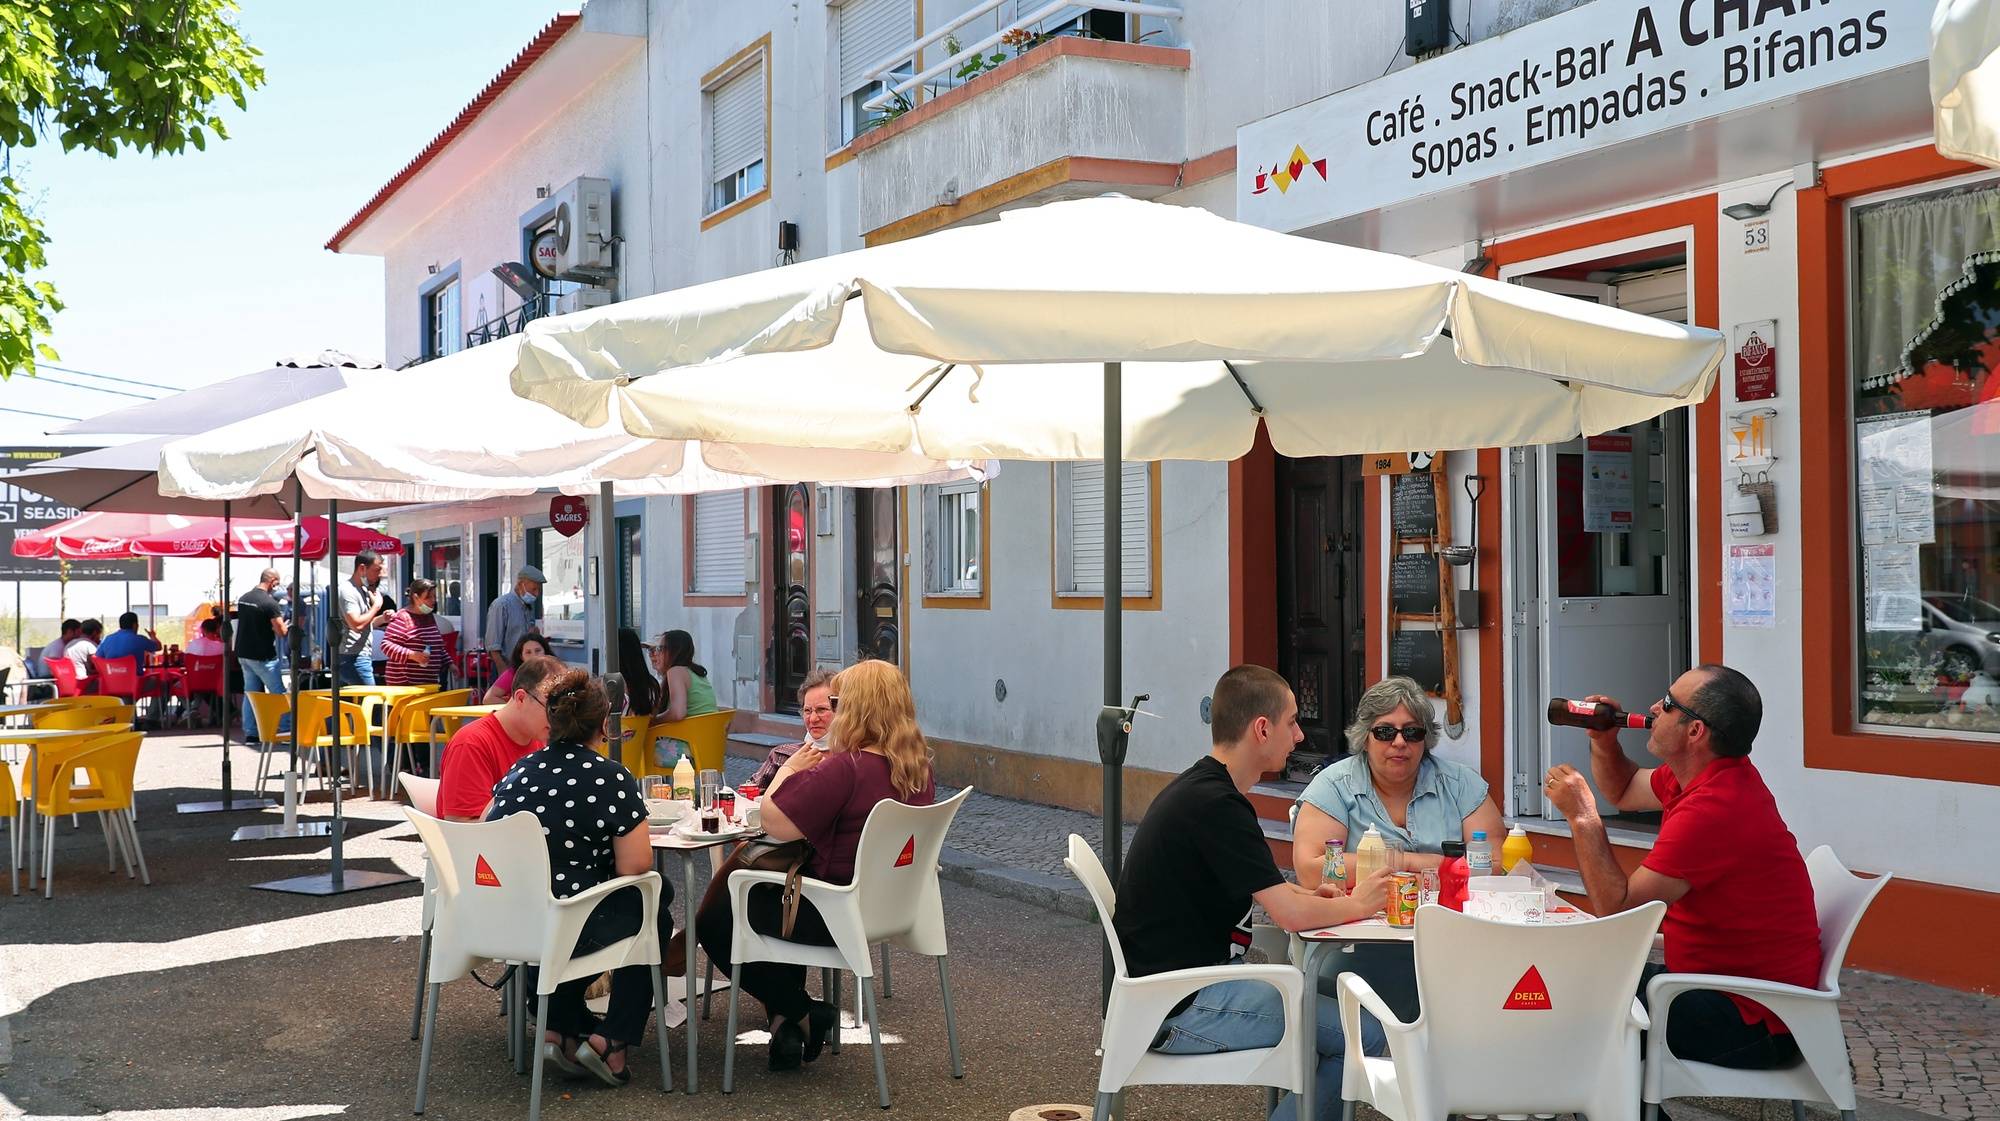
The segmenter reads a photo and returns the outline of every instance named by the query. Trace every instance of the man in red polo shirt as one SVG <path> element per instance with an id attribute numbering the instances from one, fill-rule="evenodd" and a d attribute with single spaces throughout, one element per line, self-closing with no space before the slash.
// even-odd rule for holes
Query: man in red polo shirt
<path id="1" fill-rule="evenodd" d="M 1580 871 L 1595 913 L 1611 914 L 1658 899 L 1669 904 L 1662 926 L 1667 966 L 1648 965 L 1639 990 L 1658 972 L 1724 974 L 1817 988 L 1822 958 L 1813 890 L 1798 846 L 1748 755 L 1762 720 L 1761 697 L 1746 676 L 1723 665 L 1703 665 L 1683 674 L 1656 704 L 1648 748 L 1664 765 L 1640 770 L 1622 753 L 1615 730 L 1592 732 L 1591 778 L 1620 811 L 1664 811 L 1658 839 L 1638 870 L 1627 877 L 1614 858 L 1589 785 L 1577 769 L 1563 764 L 1548 772 L 1547 794 L 1571 824 Z M 1711 990 L 1696 990 L 1675 998 L 1667 1021 L 1668 1046 L 1680 1058 L 1740 1069 L 1770 1069 L 1794 1063 L 1801 1054 L 1783 1020 L 1753 1001 Z"/>
<path id="2" fill-rule="evenodd" d="M 442 759 L 438 804 L 439 816 L 452 821 L 483 821 L 495 787 L 519 759 L 542 747 L 548 734 L 548 716 L 540 695 L 543 684 L 566 667 L 554 658 L 528 658 L 515 670 L 510 697 L 502 708 L 461 727 L 450 739 Z"/>

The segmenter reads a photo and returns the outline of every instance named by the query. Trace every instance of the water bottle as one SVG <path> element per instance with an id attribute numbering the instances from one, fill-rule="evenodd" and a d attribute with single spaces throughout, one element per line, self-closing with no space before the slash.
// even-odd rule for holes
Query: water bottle
<path id="1" fill-rule="evenodd" d="M 1466 850 L 1466 859 L 1470 876 L 1476 877 L 1493 875 L 1493 849 L 1484 831 L 1475 831 Z"/>

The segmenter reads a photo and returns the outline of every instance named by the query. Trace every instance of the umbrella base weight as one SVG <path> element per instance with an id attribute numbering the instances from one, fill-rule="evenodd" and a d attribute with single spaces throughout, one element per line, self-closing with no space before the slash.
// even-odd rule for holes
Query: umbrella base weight
<path id="1" fill-rule="evenodd" d="M 325 821 L 297 822 L 290 825 L 279 824 L 239 827 L 231 837 L 232 842 L 323 837 L 329 836 L 332 831 L 332 823 Z"/>
<path id="2" fill-rule="evenodd" d="M 181 803 L 176 806 L 177 813 L 186 814 L 219 813 L 224 812 L 256 811 L 275 807 L 278 803 L 268 798 L 245 797 L 232 799 L 228 801 L 212 801 Z"/>
<path id="3" fill-rule="evenodd" d="M 330 873 L 313 874 L 252 885 L 254 889 L 313 896 L 330 896 L 377 888 L 418 882 L 417 878 L 406 874 L 350 870 L 345 872 L 339 885 L 335 885 Z"/>

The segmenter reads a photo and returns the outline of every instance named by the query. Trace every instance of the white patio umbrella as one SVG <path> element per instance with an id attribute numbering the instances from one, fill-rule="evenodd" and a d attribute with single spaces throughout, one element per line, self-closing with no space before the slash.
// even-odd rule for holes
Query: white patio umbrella
<path id="1" fill-rule="evenodd" d="M 1929 68 L 1936 148 L 1943 156 L 2000 167 L 2000 53 L 2000 0 L 1939 0 L 1932 16 Z"/>
<path id="2" fill-rule="evenodd" d="M 1711 389 L 1724 349 L 1721 335 L 1369 251 L 1278 234 L 1189 209 L 1108 196 L 1008 212 L 997 221 L 719 281 L 529 325 L 514 390 L 590 424 L 615 415 L 633 431 L 662 436 L 927 454 L 1103 460 L 1105 524 L 1120 524 L 1120 459 L 1230 459 L 1247 452 L 1260 420 L 1284 455 L 1466 448 L 1558 441 L 1622 426 L 1702 399 Z M 1098 720 L 1108 868 L 1118 875 L 1126 708 L 1121 693 L 1121 540 L 1115 532 L 1104 539 L 1104 707 Z"/>

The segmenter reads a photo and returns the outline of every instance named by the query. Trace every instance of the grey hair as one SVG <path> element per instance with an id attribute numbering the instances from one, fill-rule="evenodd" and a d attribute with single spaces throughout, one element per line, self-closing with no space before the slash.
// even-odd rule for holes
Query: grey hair
<path id="1" fill-rule="evenodd" d="M 1406 709 L 1427 729 L 1422 751 L 1428 755 L 1435 746 L 1439 730 L 1430 698 L 1416 681 L 1406 676 L 1390 676 L 1367 688 L 1357 703 L 1354 720 L 1344 729 L 1350 753 L 1365 757 L 1370 728 L 1380 719 L 1400 706 Z"/>

